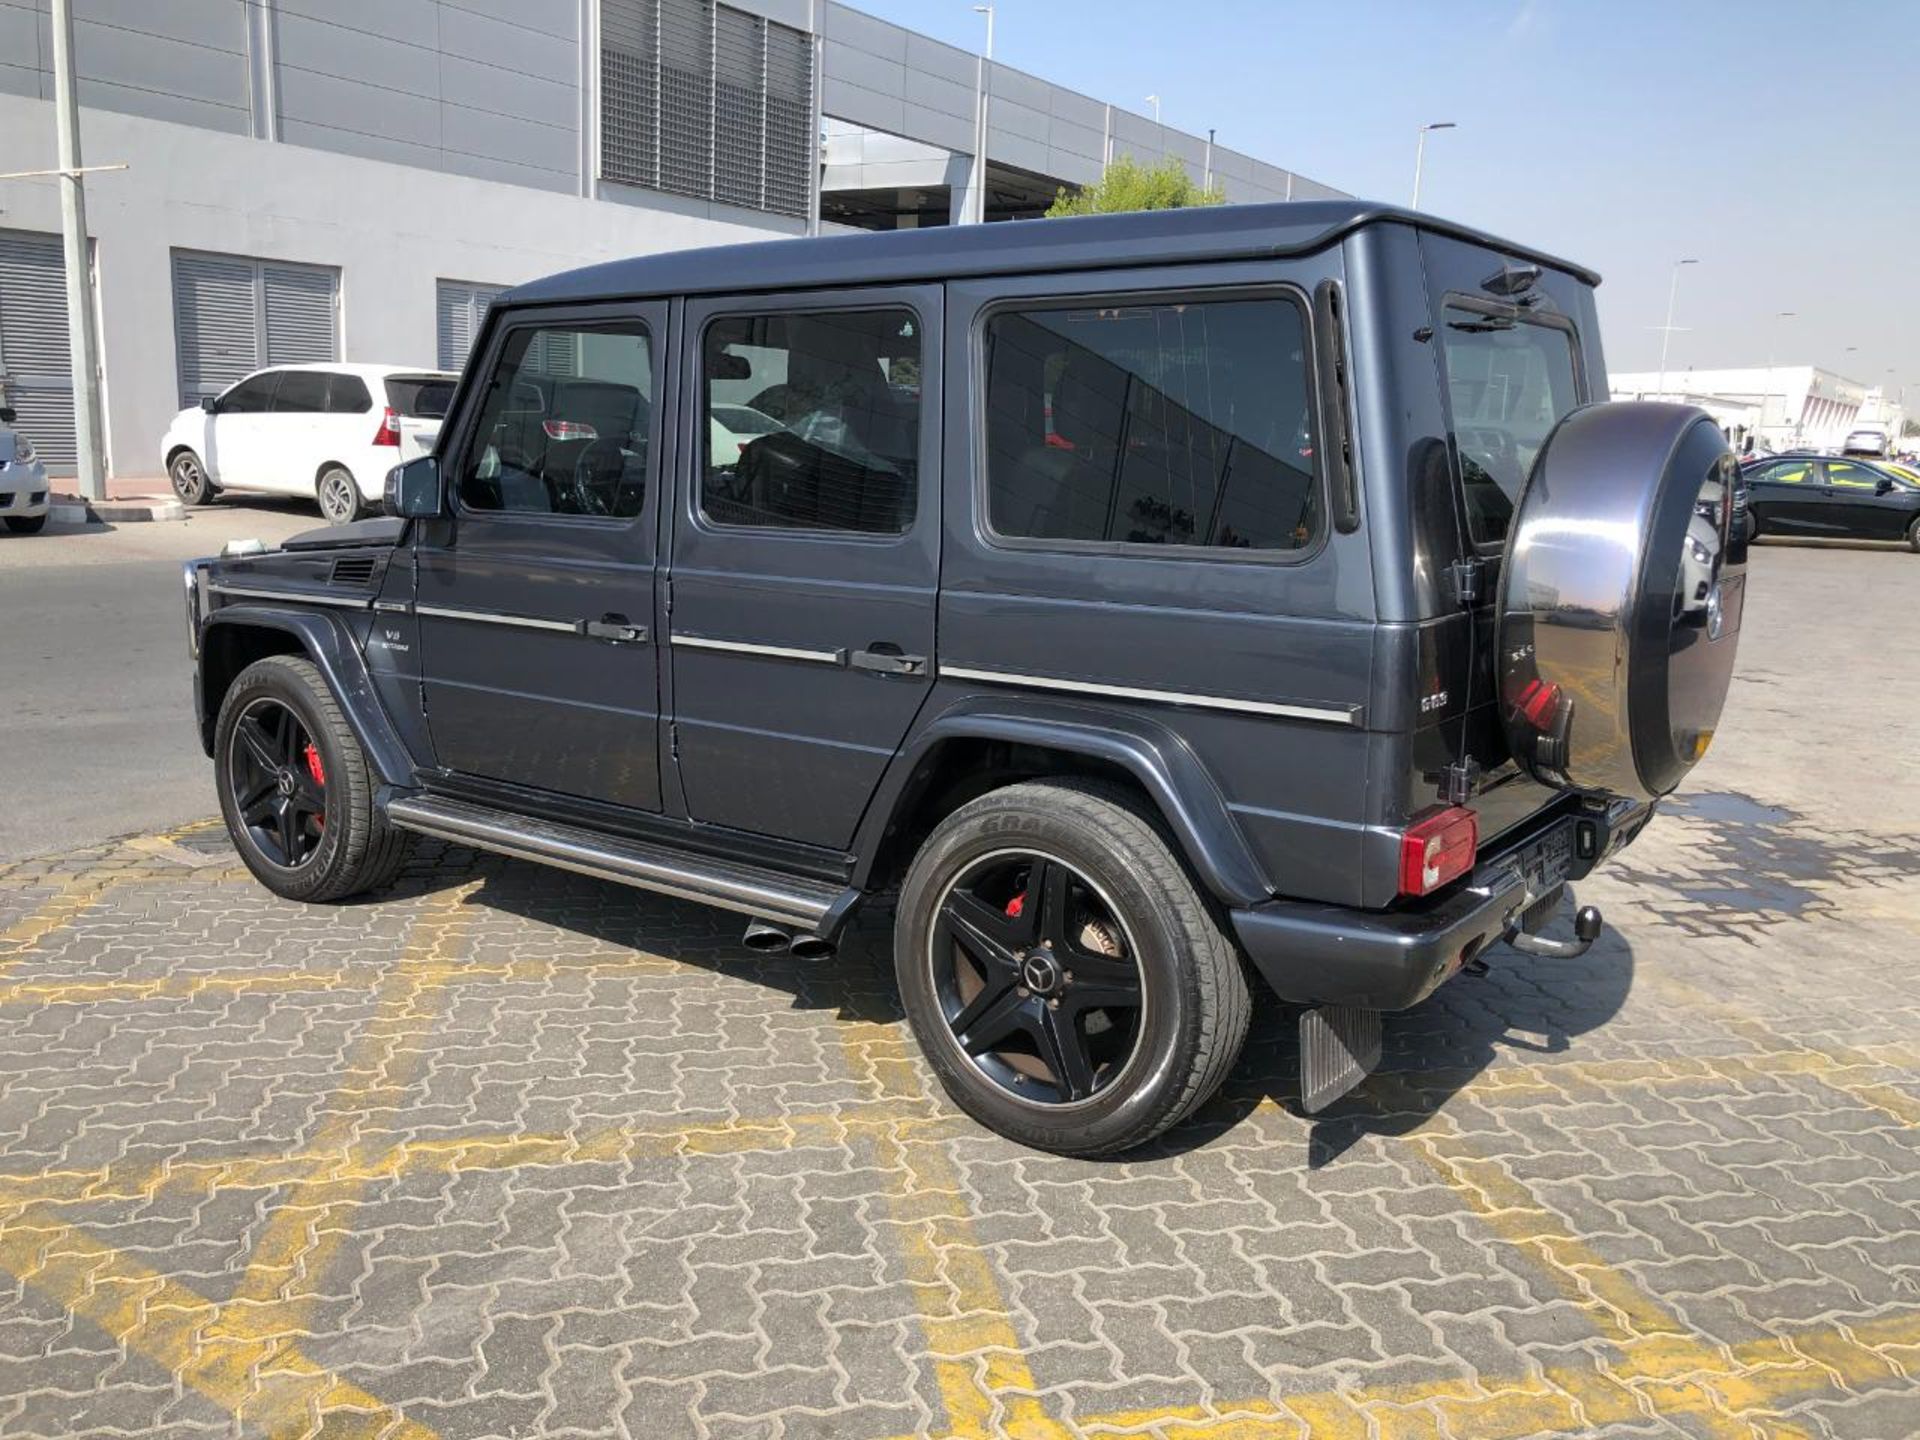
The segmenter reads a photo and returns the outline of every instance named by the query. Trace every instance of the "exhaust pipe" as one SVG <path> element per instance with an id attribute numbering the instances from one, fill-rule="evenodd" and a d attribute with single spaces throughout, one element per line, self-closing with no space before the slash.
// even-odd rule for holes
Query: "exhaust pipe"
<path id="1" fill-rule="evenodd" d="M 808 962 L 824 961 L 833 958 L 837 948 L 834 942 L 817 934 L 806 934 L 792 937 L 788 952 L 796 959 Z"/>
<path id="2" fill-rule="evenodd" d="M 774 954 L 786 951 L 793 940 L 792 932 L 788 928 L 756 919 L 748 924 L 742 938 L 742 945 L 758 953 Z"/>

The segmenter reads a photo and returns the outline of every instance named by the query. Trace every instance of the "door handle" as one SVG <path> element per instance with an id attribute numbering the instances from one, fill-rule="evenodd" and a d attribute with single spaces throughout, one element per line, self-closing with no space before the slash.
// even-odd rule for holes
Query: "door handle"
<path id="1" fill-rule="evenodd" d="M 601 639 L 616 643 L 638 644 L 647 642 L 648 634 L 646 627 L 631 625 L 623 615 L 609 613 L 598 620 L 580 621 L 578 627 L 580 633 L 588 638 Z"/>
<path id="2" fill-rule="evenodd" d="M 924 676 L 927 672 L 927 657 L 903 654 L 897 646 L 882 641 L 866 649 L 852 652 L 847 661 L 851 668 L 872 673 L 911 676 Z"/>

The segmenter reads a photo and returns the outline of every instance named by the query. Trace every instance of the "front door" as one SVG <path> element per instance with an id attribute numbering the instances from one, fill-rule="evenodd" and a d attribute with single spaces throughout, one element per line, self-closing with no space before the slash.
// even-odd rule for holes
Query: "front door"
<path id="1" fill-rule="evenodd" d="M 220 395 L 207 427 L 208 443 L 204 458 L 209 476 L 219 485 L 247 489 L 260 488 L 270 472 L 269 432 L 272 424 L 272 408 L 282 372 L 273 369 L 245 378 Z"/>
<path id="2" fill-rule="evenodd" d="M 1890 489 L 1882 491 L 1883 473 L 1863 464 L 1841 460 L 1824 461 L 1825 479 L 1823 495 L 1827 517 L 1833 533 L 1861 539 L 1890 540 L 1903 538 L 1905 513 Z"/>
<path id="3" fill-rule="evenodd" d="M 663 303 L 513 312 L 492 329 L 475 384 L 466 388 L 442 462 L 450 497 L 448 515 L 421 527 L 415 600 L 422 654 L 423 696 L 435 760 L 449 782 L 498 782 L 631 809 L 659 810 L 658 685 L 652 640 L 659 420 L 667 314 Z"/>
<path id="4" fill-rule="evenodd" d="M 940 290 L 930 286 L 863 289 L 795 297 L 689 301 L 670 588 L 673 745 L 690 818 L 823 846 L 844 847 L 928 690 L 938 566 Z"/>

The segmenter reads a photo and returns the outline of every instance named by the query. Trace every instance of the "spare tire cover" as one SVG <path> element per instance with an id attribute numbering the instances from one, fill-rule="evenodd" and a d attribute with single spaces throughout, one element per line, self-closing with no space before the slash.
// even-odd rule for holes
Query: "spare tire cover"
<path id="1" fill-rule="evenodd" d="M 1651 800 L 1672 791 L 1713 739 L 1731 677 L 1744 598 L 1746 541 L 1731 528 L 1737 467 L 1718 428 L 1702 410 L 1680 405 L 1634 402 L 1594 404 L 1569 413 L 1548 437 L 1515 506 L 1502 569 L 1497 655 L 1500 706 L 1510 746 L 1519 763 L 1542 782 L 1634 800 Z"/>

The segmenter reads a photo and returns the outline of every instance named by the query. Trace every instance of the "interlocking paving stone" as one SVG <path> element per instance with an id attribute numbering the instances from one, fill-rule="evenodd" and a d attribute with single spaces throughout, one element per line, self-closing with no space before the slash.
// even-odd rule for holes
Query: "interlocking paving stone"
<path id="1" fill-rule="evenodd" d="M 1618 865 L 1581 886 L 1614 926 L 1584 961 L 1530 960 L 1508 952 L 1387 1026 L 1385 1075 L 1319 1118 L 1298 1114 L 1290 1017 L 1265 1006 L 1241 1067 L 1198 1117 L 1133 1158 L 1089 1164 L 1026 1152 L 959 1117 L 916 1057 L 892 1000 L 884 915 L 868 917 L 833 964 L 810 966 L 742 951 L 729 916 L 448 847 L 423 845 L 391 894 L 331 909 L 282 904 L 245 879 L 215 829 L 36 860 L 0 876 L 0 1434 L 828 1437 L 1145 1434 L 1172 1437 L 1507 1434 L 1912 1436 L 1920 1428 L 1920 1024 L 1910 953 L 1920 921 L 1920 840 L 1701 789 L 1672 807 Z"/>

